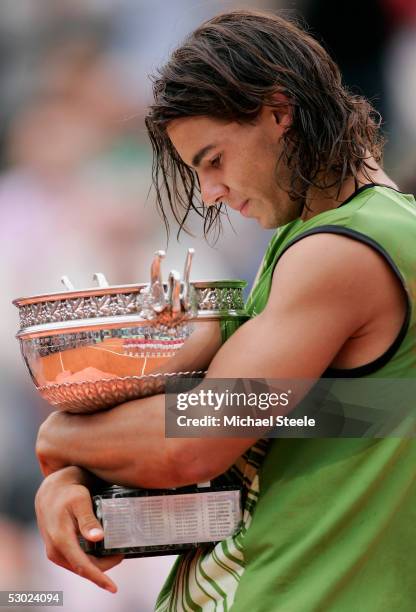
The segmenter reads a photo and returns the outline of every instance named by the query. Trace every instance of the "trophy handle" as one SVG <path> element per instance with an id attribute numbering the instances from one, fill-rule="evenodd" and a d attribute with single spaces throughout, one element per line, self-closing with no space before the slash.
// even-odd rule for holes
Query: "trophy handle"
<path id="1" fill-rule="evenodd" d="M 150 290 L 153 300 L 152 308 L 157 313 L 162 312 L 166 307 L 166 301 L 161 273 L 161 264 L 162 260 L 165 256 L 163 249 L 155 252 L 151 267 L 151 281 Z"/>

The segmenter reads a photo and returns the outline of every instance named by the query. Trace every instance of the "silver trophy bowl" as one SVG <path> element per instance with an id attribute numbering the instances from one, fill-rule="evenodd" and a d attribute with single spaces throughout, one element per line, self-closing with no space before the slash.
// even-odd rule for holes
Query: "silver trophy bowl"
<path id="1" fill-rule="evenodd" d="M 242 294 L 246 281 L 215 281 L 189 282 L 193 250 L 189 248 L 182 278 L 178 272 L 171 270 L 166 284 L 162 281 L 161 267 L 164 251 L 158 251 L 153 258 L 149 283 L 121 286 L 109 286 L 102 272 L 93 275 L 98 286 L 77 292 L 67 277 L 62 277 L 65 292 L 22 298 L 13 301 L 20 311 L 20 329 L 17 335 L 25 363 L 39 393 L 56 409 L 78 413 L 92 413 L 131 400 L 164 392 L 168 379 L 182 377 L 201 378 L 221 344 L 223 327 L 234 329 L 247 320 Z M 155 490 L 132 489 L 104 484 L 103 491 L 95 491 L 93 502 L 97 517 L 103 525 L 104 540 L 93 544 L 79 537 L 83 549 L 99 557 L 121 552 L 128 557 L 174 554 L 194 548 L 201 542 L 213 542 L 233 534 L 241 519 L 241 489 L 228 481 L 224 483 L 204 483 L 184 488 Z M 194 520 L 188 525 L 190 510 Z M 187 526 L 183 533 L 181 525 Z"/>
<path id="2" fill-rule="evenodd" d="M 247 320 L 242 293 L 247 282 L 238 280 L 193 282 L 189 280 L 193 250 L 189 248 L 182 279 L 176 271 L 171 270 L 167 283 L 162 282 L 161 267 L 164 251 L 157 251 L 151 265 L 150 283 L 110 287 L 102 273 L 95 274 L 96 288 L 75 291 L 67 277 L 62 278 L 65 288 L 63 292 L 17 299 L 13 302 L 19 309 L 20 329 L 17 335 L 24 360 L 35 385 L 42 397 L 57 409 L 70 412 L 85 413 L 105 409 L 133 399 L 164 392 L 167 380 L 171 377 L 201 377 L 221 343 L 220 324 L 231 320 L 236 327 Z"/>

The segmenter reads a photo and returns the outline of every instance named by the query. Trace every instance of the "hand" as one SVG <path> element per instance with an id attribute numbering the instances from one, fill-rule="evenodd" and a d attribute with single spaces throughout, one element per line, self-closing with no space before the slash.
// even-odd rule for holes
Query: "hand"
<path id="1" fill-rule="evenodd" d="M 71 448 L 71 444 L 65 444 L 65 432 L 71 415 L 64 412 L 57 411 L 50 414 L 48 418 L 43 422 L 39 429 L 36 445 L 36 453 L 42 473 L 45 477 L 60 469 L 71 465 L 71 463 L 65 454 Z"/>
<path id="2" fill-rule="evenodd" d="M 61 470 L 45 478 L 37 493 L 35 500 L 35 507 L 39 529 L 45 543 L 47 556 L 53 562 L 95 583 L 100 587 L 113 593 L 117 592 L 117 585 L 107 576 L 103 572 L 120 563 L 123 559 L 123 555 L 114 555 L 101 558 L 96 558 L 87 554 L 82 550 L 78 541 L 79 533 L 88 541 L 95 542 L 102 540 L 104 536 L 102 527 L 93 512 L 91 496 L 87 487 L 89 476 L 87 472 L 75 466 L 71 466 Z"/>

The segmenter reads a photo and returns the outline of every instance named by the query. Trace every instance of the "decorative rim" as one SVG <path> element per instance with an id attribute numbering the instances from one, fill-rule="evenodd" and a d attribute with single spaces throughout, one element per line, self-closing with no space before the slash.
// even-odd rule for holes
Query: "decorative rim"
<path id="1" fill-rule="evenodd" d="M 60 389 L 64 387 L 80 387 L 86 384 L 90 384 L 107 383 L 116 380 L 119 382 L 127 381 L 126 382 L 133 380 L 138 381 L 151 379 L 181 377 L 187 377 L 189 378 L 193 376 L 198 377 L 206 374 L 207 370 L 201 370 L 197 371 L 183 371 L 172 373 L 153 373 L 137 376 L 137 375 L 121 377 L 117 376 L 104 378 L 95 380 L 77 381 L 71 382 L 53 383 L 48 385 L 36 386 L 37 390 L 40 392 L 53 389 Z"/>
<path id="2" fill-rule="evenodd" d="M 102 296 L 112 294 L 139 293 L 141 289 L 146 287 L 149 283 L 137 283 L 139 284 L 117 285 L 102 288 L 98 287 L 76 291 L 64 291 L 17 298 L 12 301 L 15 306 L 19 307 L 30 304 L 59 301 L 84 297 Z M 190 283 L 195 289 L 218 288 L 227 288 L 244 289 L 247 285 L 247 281 L 239 279 L 230 280 L 194 281 Z M 167 289 L 167 284 L 163 283 L 165 290 Z"/>
<path id="3" fill-rule="evenodd" d="M 16 334 L 16 338 L 22 340 L 27 340 L 42 337 L 80 333 L 84 332 L 134 327 L 138 327 L 149 328 L 154 326 L 155 330 L 162 328 L 157 319 L 151 320 L 143 319 L 138 316 L 132 316 L 130 317 L 113 317 L 60 322 L 51 324 L 44 324 L 31 326 L 27 328 L 23 328 Z M 247 313 L 242 310 L 237 311 L 199 311 L 198 316 L 182 319 L 181 324 L 190 324 L 199 321 L 240 319 L 245 320 L 249 319 Z M 171 329 L 174 325 L 166 326 L 167 330 Z"/>
<path id="4" fill-rule="evenodd" d="M 50 333 L 60 333 L 70 329 L 103 326 L 120 326 L 124 323 L 131 324 L 144 322 L 151 325 L 166 324 L 166 312 L 156 316 L 152 311 L 152 318 L 148 318 L 146 308 L 146 296 L 139 290 L 148 285 L 134 286 L 129 291 L 126 286 L 119 289 L 113 287 L 100 289 L 93 292 L 70 292 L 53 296 L 41 296 L 16 300 L 13 303 L 19 308 L 20 324 L 19 338 L 25 333 L 35 334 Z M 217 318 L 245 316 L 243 290 L 247 283 L 243 281 L 214 281 L 209 282 L 192 283 L 192 310 L 185 314 L 190 320 L 207 316 Z"/>
<path id="5" fill-rule="evenodd" d="M 49 385 L 43 385 L 37 388 L 41 396 L 50 404 L 58 409 L 76 413 L 90 413 L 111 408 L 127 401 L 131 401 L 159 393 L 165 393 L 167 380 L 174 377 L 189 379 L 193 377 L 202 378 L 205 374 L 205 370 L 184 372 L 151 374 L 139 376 L 116 377 L 100 379 L 95 381 L 56 383 Z"/>

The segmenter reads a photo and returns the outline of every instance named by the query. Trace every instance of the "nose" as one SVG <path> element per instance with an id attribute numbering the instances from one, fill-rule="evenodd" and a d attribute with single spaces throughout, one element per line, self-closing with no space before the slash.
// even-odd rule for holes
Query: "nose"
<path id="1" fill-rule="evenodd" d="M 200 179 L 200 184 L 201 194 L 202 200 L 205 206 L 213 206 L 223 201 L 227 198 L 229 191 L 227 187 L 222 183 L 218 181 L 214 181 L 210 179 Z"/>

